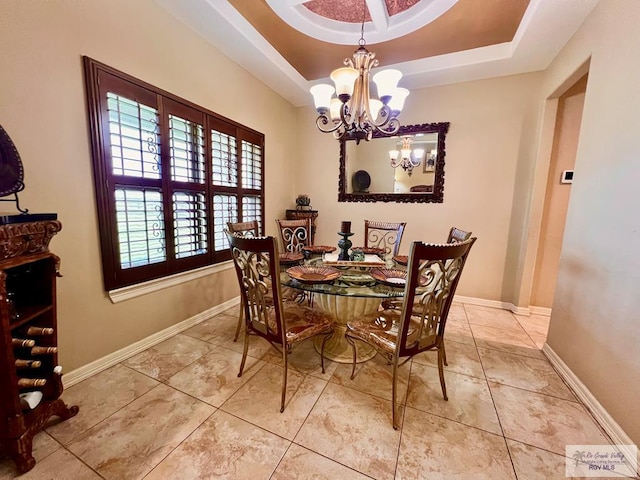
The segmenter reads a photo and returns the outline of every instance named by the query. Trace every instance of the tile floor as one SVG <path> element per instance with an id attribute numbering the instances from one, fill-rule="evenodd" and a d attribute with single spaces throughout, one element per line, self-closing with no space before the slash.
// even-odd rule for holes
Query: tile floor
<path id="1" fill-rule="evenodd" d="M 355 380 L 349 380 L 350 366 L 329 362 L 325 375 L 320 372 L 319 358 L 310 341 L 299 346 L 291 356 L 286 411 L 279 414 L 281 357 L 262 339 L 252 338 L 245 375 L 237 378 L 243 343 L 233 343 L 238 309 L 228 310 L 64 391 L 65 402 L 80 406 L 80 414 L 65 422 L 52 424 L 34 439 L 34 454 L 38 464 L 21 479 L 225 479 L 447 479 L 451 478 L 523 480 L 565 478 L 564 444 L 602 444 L 610 441 L 540 352 L 549 325 L 546 316 L 516 316 L 507 311 L 459 303 L 453 305 L 447 327 L 447 355 L 449 364 L 445 372 L 449 401 L 442 400 L 434 352 L 425 352 L 400 368 L 403 427 L 396 432 L 391 425 L 391 379 L 389 366 L 379 357 L 358 366 Z M 17 477 L 14 465 L 5 457 L 0 457 L 1 480 Z"/>

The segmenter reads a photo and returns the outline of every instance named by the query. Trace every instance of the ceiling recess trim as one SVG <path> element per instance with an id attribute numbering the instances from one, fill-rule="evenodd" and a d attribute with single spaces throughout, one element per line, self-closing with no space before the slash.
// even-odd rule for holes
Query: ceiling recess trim
<path id="1" fill-rule="evenodd" d="M 398 38 L 406 35 L 421 28 L 435 20 L 456 4 L 459 0 L 422 0 L 408 9 L 390 17 L 384 0 L 366 0 L 367 7 L 373 20 L 365 23 L 364 36 L 369 45 Z M 303 4 L 305 0 L 266 0 L 267 4 L 283 21 L 302 33 L 309 36 L 328 43 L 344 45 L 354 45 L 354 38 L 359 38 L 361 31 L 361 23 L 352 23 L 333 20 L 317 14 L 306 8 Z"/>

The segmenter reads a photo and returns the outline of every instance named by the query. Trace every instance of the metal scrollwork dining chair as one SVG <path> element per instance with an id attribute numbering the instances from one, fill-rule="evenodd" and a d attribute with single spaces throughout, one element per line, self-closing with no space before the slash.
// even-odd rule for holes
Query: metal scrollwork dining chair
<path id="1" fill-rule="evenodd" d="M 239 222 L 227 222 L 227 227 L 229 232 L 240 236 L 249 237 L 256 237 L 260 236 L 260 230 L 258 220 L 251 220 L 253 221 Z M 305 298 L 304 293 L 288 287 L 283 287 L 283 301 L 293 301 L 302 302 Z M 240 308 L 238 321 L 233 341 L 237 342 L 243 324 L 244 314 L 243 308 Z"/>
<path id="2" fill-rule="evenodd" d="M 278 229 L 282 243 L 282 251 L 285 252 L 297 253 L 302 252 L 303 247 L 311 245 L 311 241 L 312 223 L 310 218 L 306 218 L 304 219 L 286 220 L 280 219 L 276 219 Z"/>
<path id="3" fill-rule="evenodd" d="M 450 244 L 451 243 L 462 242 L 471 238 L 473 232 L 468 232 L 460 229 L 456 227 L 452 227 L 448 235 L 446 243 Z M 402 302 L 394 299 L 392 300 L 383 300 L 382 305 L 383 309 L 390 309 L 394 308 L 398 309 L 402 307 Z M 444 366 L 448 365 L 446 354 L 444 342 L 441 347 Z M 417 309 L 421 308 L 418 304 Z"/>
<path id="4" fill-rule="evenodd" d="M 355 375 L 357 352 L 356 340 L 362 341 L 372 346 L 392 364 L 392 416 L 394 430 L 400 426 L 396 412 L 398 367 L 419 353 L 429 350 L 436 350 L 438 354 L 438 366 L 440 381 L 444 399 L 448 400 L 443 370 L 444 358 L 444 337 L 447 318 L 454 295 L 470 250 L 476 240 L 475 236 L 463 242 L 447 244 L 426 244 L 419 242 L 412 243 L 409 259 L 407 280 L 402 309 L 387 309 L 373 313 L 347 323 L 346 339 L 353 347 L 353 365 L 351 379 Z"/>
<path id="5" fill-rule="evenodd" d="M 303 304 L 292 302 L 283 302 L 280 280 L 279 256 L 275 237 L 244 237 L 227 232 L 235 268 L 241 292 L 242 306 L 244 310 L 245 328 L 245 338 L 242 359 L 238 376 L 242 375 L 247 357 L 250 335 L 256 335 L 264 338 L 281 351 L 283 360 L 283 372 L 281 405 L 280 412 L 284 411 L 285 407 L 288 363 L 288 355 L 294 346 L 303 341 L 321 334 L 325 335 L 322 345 L 320 356 L 322 370 L 324 374 L 324 349 L 326 341 L 333 331 L 332 318 L 327 314 L 319 310 Z"/>
<path id="6" fill-rule="evenodd" d="M 260 236 L 259 224 L 257 220 L 250 220 L 252 221 L 238 222 L 227 222 L 227 227 L 229 232 L 243 236 L 256 237 Z"/>
<path id="7" fill-rule="evenodd" d="M 303 248 L 312 245 L 312 222 L 311 218 L 304 218 L 290 220 L 276 219 L 282 245 L 282 252 L 285 254 L 304 254 Z M 310 307 L 313 303 L 313 294 L 309 292 L 293 291 L 293 293 L 290 288 L 285 294 L 285 298 L 301 302 L 306 299 Z M 297 293 L 297 297 L 291 298 Z"/>
<path id="8" fill-rule="evenodd" d="M 365 238 L 365 249 L 370 248 L 374 248 L 382 250 L 385 256 L 394 256 L 398 254 L 406 222 L 396 223 L 365 220 L 365 228 L 364 232 Z"/>

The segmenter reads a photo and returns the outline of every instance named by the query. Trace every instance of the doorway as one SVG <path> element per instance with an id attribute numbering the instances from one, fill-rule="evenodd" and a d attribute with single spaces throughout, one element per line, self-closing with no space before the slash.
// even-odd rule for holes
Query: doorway
<path id="1" fill-rule="evenodd" d="M 545 197 L 530 300 L 531 309 L 542 313 L 550 313 L 554 296 L 567 211 L 569 202 L 585 97 L 588 74 L 587 73 L 558 98 L 558 102 L 549 169 L 546 186 Z"/>

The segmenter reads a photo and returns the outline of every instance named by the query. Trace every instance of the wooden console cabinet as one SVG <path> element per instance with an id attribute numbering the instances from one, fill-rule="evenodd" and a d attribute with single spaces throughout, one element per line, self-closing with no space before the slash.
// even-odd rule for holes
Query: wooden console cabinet
<path id="1" fill-rule="evenodd" d="M 77 414 L 78 406 L 69 407 L 59 398 L 63 391 L 61 369 L 58 365 L 56 299 L 56 278 L 59 274 L 59 258 L 48 250 L 49 240 L 62 228 L 58 220 L 29 221 L 31 215 L 0 217 L 0 444 L 8 456 L 13 459 L 20 474 L 30 470 L 36 464 L 32 454 L 32 439 L 53 415 L 66 419 Z M 35 392 L 28 395 L 31 406 L 20 395 Z"/>

